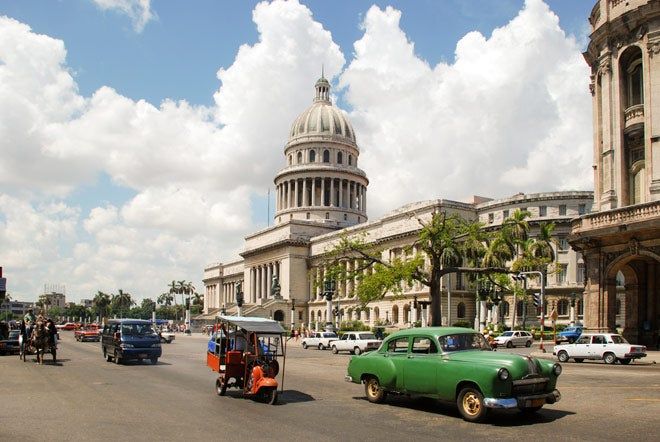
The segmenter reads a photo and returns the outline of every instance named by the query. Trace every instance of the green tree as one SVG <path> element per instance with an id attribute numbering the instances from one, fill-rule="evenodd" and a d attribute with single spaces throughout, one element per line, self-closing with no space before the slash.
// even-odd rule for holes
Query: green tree
<path id="1" fill-rule="evenodd" d="M 123 317 L 127 316 L 129 312 L 131 306 L 136 305 L 131 296 L 129 292 L 124 292 L 121 288 L 116 295 L 112 295 L 111 304 L 111 309 L 113 313 Z"/>
<path id="2" fill-rule="evenodd" d="M 172 305 L 172 304 L 175 300 L 174 295 L 170 292 L 165 292 L 160 295 L 157 299 L 158 304 L 168 306 Z"/>
<path id="3" fill-rule="evenodd" d="M 420 228 L 417 238 L 402 256 L 396 256 L 388 260 L 384 258 L 384 250 L 372 242 L 366 242 L 364 237 L 342 237 L 337 245 L 328 252 L 324 263 L 327 269 L 325 278 L 339 281 L 354 280 L 359 281 L 356 292 L 358 298 L 363 305 L 383 298 L 387 292 L 400 294 L 404 285 L 417 281 L 429 288 L 431 304 L 431 325 L 436 326 L 441 325 L 441 280 L 444 275 L 452 273 L 479 274 L 504 273 L 509 270 L 503 266 L 461 266 L 464 262 L 477 261 L 479 256 L 484 253 L 483 234 L 479 225 L 465 220 L 456 215 L 448 215 L 444 212 L 433 214 L 428 222 L 418 218 Z M 343 263 L 348 259 L 358 259 L 359 264 L 347 272 Z M 413 254 L 414 248 L 419 253 Z"/>
<path id="4" fill-rule="evenodd" d="M 108 316 L 109 312 L 109 308 L 111 301 L 111 296 L 101 291 L 97 291 L 97 293 L 94 297 L 93 302 L 93 308 L 101 319 Z"/>
<path id="5" fill-rule="evenodd" d="M 151 312 L 155 311 L 156 307 L 156 302 L 149 298 L 144 298 L 141 303 L 141 308 L 146 311 Z"/>

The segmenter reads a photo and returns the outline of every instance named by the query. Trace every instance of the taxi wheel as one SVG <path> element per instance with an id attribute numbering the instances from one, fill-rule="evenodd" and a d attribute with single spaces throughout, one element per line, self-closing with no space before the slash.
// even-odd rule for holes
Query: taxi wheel
<path id="1" fill-rule="evenodd" d="M 483 396 L 478 389 L 471 387 L 467 387 L 460 391 L 457 400 L 457 405 L 460 413 L 466 421 L 475 422 L 479 422 L 485 419 L 488 410 L 485 406 Z"/>
<path id="2" fill-rule="evenodd" d="M 305 349 L 309 348 L 308 347 L 307 343 L 305 342 L 302 343 L 302 348 Z"/>
<path id="3" fill-rule="evenodd" d="M 356 355 L 360 355 L 361 353 L 361 349 L 359 347 L 355 347 L 354 350 L 354 354 Z"/>
<path id="4" fill-rule="evenodd" d="M 226 385 L 222 378 L 218 378 L 216 381 L 216 392 L 219 396 L 223 396 L 225 395 L 227 386 Z"/>
<path id="5" fill-rule="evenodd" d="M 337 348 L 335 348 L 337 347 L 333 345 L 332 348 L 332 352 L 333 354 L 337 354 L 338 352 Z"/>
<path id="6" fill-rule="evenodd" d="M 526 347 L 528 348 L 531 347 L 532 343 L 531 339 L 530 341 L 529 339 L 526 343 Z"/>
<path id="7" fill-rule="evenodd" d="M 562 350 L 557 355 L 558 360 L 561 362 L 567 362 L 569 358 L 569 356 L 567 352 Z"/>
<path id="8" fill-rule="evenodd" d="M 365 393 L 367 398 L 369 402 L 376 403 L 382 403 L 387 395 L 380 385 L 379 380 L 375 377 L 370 377 L 365 380 Z"/>
<path id="9" fill-rule="evenodd" d="M 507 349 L 508 348 L 512 348 L 513 346 L 513 345 L 512 341 L 508 341 L 506 344 Z"/>
<path id="10" fill-rule="evenodd" d="M 323 344 L 321 343 L 318 344 L 318 349 L 320 350 L 324 350 L 325 348 Z"/>

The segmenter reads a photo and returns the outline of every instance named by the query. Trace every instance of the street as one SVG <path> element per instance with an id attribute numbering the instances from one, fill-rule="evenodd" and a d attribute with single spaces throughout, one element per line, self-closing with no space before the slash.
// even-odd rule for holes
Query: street
<path id="1" fill-rule="evenodd" d="M 156 366 L 131 362 L 123 366 L 106 362 L 102 357 L 99 343 L 74 341 L 73 332 L 61 332 L 57 364 L 53 365 L 49 354 L 41 367 L 32 356 L 25 363 L 16 356 L 0 356 L 0 398 L 0 440 L 44 440 L 99 440 L 108 439 L 185 440 L 234 439 L 243 440 L 376 440 L 489 439 L 520 440 L 541 439 L 564 440 L 612 440 L 631 437 L 637 440 L 657 440 L 660 423 L 660 366 L 644 360 L 626 366 L 605 364 L 601 362 L 567 363 L 557 385 L 563 399 L 555 405 L 546 405 L 536 416 L 526 417 L 514 411 L 493 411 L 485 424 L 471 424 L 461 420 L 454 404 L 425 399 L 390 396 L 384 405 L 367 403 L 362 385 L 345 383 L 343 379 L 349 355 L 333 355 L 330 351 L 304 350 L 296 343 L 289 342 L 282 393 L 278 405 L 271 406 L 241 398 L 238 390 L 229 390 L 226 397 L 216 396 L 214 386 L 216 375 L 205 366 L 206 335 L 177 336 L 173 344 L 163 344 L 163 355 Z M 530 349 L 507 349 L 525 354 Z"/>

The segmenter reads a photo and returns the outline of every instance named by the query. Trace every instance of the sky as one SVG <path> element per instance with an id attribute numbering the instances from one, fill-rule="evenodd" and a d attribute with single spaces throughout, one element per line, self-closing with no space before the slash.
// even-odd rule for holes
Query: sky
<path id="1" fill-rule="evenodd" d="M 515 194 L 562 190 L 591 190 L 591 97 L 588 90 L 589 70 L 581 55 L 589 39 L 588 17 L 595 0 L 569 0 L 269 1 L 191 0 L 185 3 L 155 0 L 4 0 L 0 5 L 0 262 L 12 299 L 36 300 L 46 284 L 65 284 L 68 302 L 93 297 L 96 292 L 129 291 L 137 301 L 162 294 L 171 280 L 189 280 L 203 293 L 203 269 L 206 264 L 237 259 L 246 235 L 273 224 L 273 178 L 285 164 L 283 150 L 292 121 L 310 105 L 321 69 L 332 83 L 332 101 L 347 114 L 354 127 L 360 151 L 360 166 L 369 176 L 368 215 L 373 220 L 409 202 L 439 198 L 468 201 L 476 194 L 500 199 Z"/>

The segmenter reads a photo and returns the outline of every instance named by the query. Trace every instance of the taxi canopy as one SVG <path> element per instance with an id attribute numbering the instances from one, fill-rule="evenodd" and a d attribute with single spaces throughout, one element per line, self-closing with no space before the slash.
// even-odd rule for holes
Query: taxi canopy
<path id="1" fill-rule="evenodd" d="M 257 317 L 222 316 L 219 316 L 220 321 L 239 327 L 249 332 L 264 333 L 285 333 L 285 331 L 278 321 Z"/>

